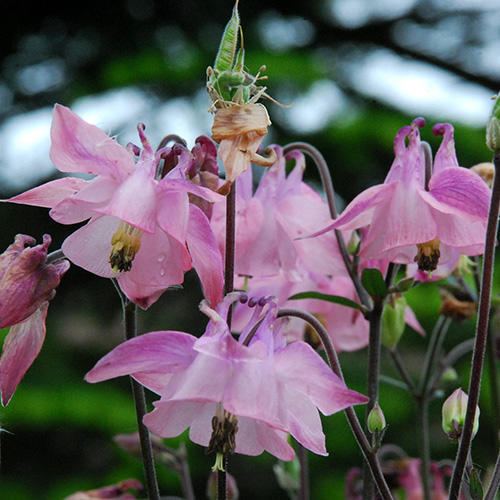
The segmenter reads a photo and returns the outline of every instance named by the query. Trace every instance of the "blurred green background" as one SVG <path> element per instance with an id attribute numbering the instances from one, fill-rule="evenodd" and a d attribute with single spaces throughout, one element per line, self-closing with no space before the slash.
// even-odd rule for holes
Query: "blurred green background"
<path id="1" fill-rule="evenodd" d="M 421 114 L 432 123 L 451 120 L 455 126 L 459 162 L 466 167 L 491 159 L 484 143 L 484 128 L 491 105 L 490 97 L 500 86 L 499 32 L 500 12 L 497 1 L 437 0 L 312 0 L 308 2 L 239 0 L 249 68 L 254 71 L 266 63 L 270 95 L 291 107 L 268 106 L 274 126 L 266 142 L 309 141 L 321 150 L 330 164 L 337 192 L 347 202 L 361 190 L 383 179 L 392 160 L 392 141 L 397 129 Z M 64 103 L 123 142 L 136 141 L 135 124 L 144 121 L 152 138 L 157 142 L 167 133 L 178 133 L 192 145 L 195 137 L 210 130 L 209 102 L 204 89 L 206 66 L 212 63 L 223 28 L 232 10 L 232 1 L 112 0 L 62 4 L 5 0 L 3 4 L 3 42 L 0 46 L 0 193 L 1 199 L 56 176 L 48 156 L 51 108 L 55 102 Z M 141 464 L 115 447 L 112 436 L 135 430 L 135 417 L 126 379 L 91 386 L 82 381 L 86 371 L 122 338 L 119 300 L 111 284 L 72 266 L 50 307 L 46 344 L 7 408 L 0 409 L 1 437 L 0 499 L 59 499 L 75 491 L 98 487 L 131 477 L 141 478 Z M 361 460 L 342 414 L 324 419 L 330 457 L 311 459 L 312 499 L 342 499 L 345 472 Z M 179 329 L 201 335 L 205 321 L 196 306 L 201 296 L 196 277 L 189 273 L 183 291 L 169 292 L 146 313 L 140 314 L 140 330 Z M 51 221 L 44 209 L 2 204 L 0 247 L 5 248 L 20 231 L 40 238 L 46 231 L 54 236 L 54 250 L 75 227 L 61 227 Z M 415 407 L 402 390 L 383 384 L 380 400 L 389 425 L 385 441 L 398 443 L 412 456 L 416 456 Z M 273 458 L 267 455 L 255 459 L 236 455 L 231 461 L 231 472 L 236 476 L 242 498 L 287 498 L 272 474 Z M 492 462 L 496 453 L 487 379 L 481 398 L 481 429 L 475 440 L 474 458 L 482 467 Z M 439 294 L 436 285 L 425 285 L 410 293 L 410 301 L 423 325 L 430 332 L 439 308 Z M 202 448 L 187 443 L 197 497 L 203 498 L 211 460 Z M 431 404 L 433 459 L 453 458 L 456 450 L 440 430 L 440 401 Z M 417 375 L 427 341 L 408 331 L 400 346 L 410 373 Z M 341 355 L 349 385 L 365 392 L 365 352 Z M 450 328 L 446 349 L 473 334 L 473 320 Z M 160 470 L 160 481 L 163 494 L 180 495 L 179 481 L 172 471 Z M 459 383 L 466 388 L 468 356 L 459 366 Z M 422 135 L 435 148 L 438 143 L 427 125 Z M 383 358 L 383 373 L 395 376 L 390 360 Z M 314 172 L 306 172 L 310 182 L 316 182 Z"/>

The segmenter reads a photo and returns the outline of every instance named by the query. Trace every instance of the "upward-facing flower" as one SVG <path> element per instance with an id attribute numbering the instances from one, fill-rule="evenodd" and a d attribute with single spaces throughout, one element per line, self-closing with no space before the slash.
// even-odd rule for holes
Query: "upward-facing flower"
<path id="1" fill-rule="evenodd" d="M 189 193 L 212 202 L 220 198 L 216 193 L 189 180 L 186 171 L 192 166 L 193 156 L 183 149 L 175 160 L 177 164 L 164 175 L 161 162 L 162 156 L 171 153 L 171 147 L 154 152 L 144 134 L 144 126 L 140 123 L 138 130 L 143 147 L 142 152 L 136 147 L 125 148 L 98 128 L 85 122 L 67 108 L 56 104 L 51 131 L 51 159 L 62 172 L 79 172 L 95 175 L 91 180 L 67 177 L 47 183 L 10 199 L 11 202 L 51 208 L 50 214 L 53 219 L 64 224 L 72 224 L 90 219 L 89 223 L 68 237 L 63 244 L 63 251 L 72 262 L 97 275 L 116 279 L 126 295 L 143 308 L 149 307 L 168 286 L 181 283 L 185 272 L 194 266 L 200 276 L 206 297 L 214 304 L 220 299 L 222 291 L 222 260 L 217 248 L 207 218 L 200 208 L 189 202 Z M 141 155 L 136 163 L 134 153 Z"/>
<path id="2" fill-rule="evenodd" d="M 35 239 L 25 235 L 17 235 L 14 241 L 0 257 L 0 328 L 12 326 L 4 342 L 2 354 L 0 358 L 0 388 L 2 405 L 7 405 L 14 393 L 20 381 L 39 353 L 45 338 L 45 321 L 49 301 L 55 296 L 55 289 L 59 284 L 62 277 L 69 267 L 68 260 L 60 260 L 51 264 L 47 264 L 47 251 L 52 239 L 48 235 L 44 235 L 42 244 L 35 245 Z"/>
<path id="3" fill-rule="evenodd" d="M 361 245 L 360 254 L 367 258 L 386 258 L 393 262 L 406 264 L 416 261 L 420 270 L 433 271 L 439 263 L 444 263 L 455 257 L 457 249 L 462 255 L 476 255 L 483 252 L 490 193 L 485 183 L 474 173 L 458 166 L 454 145 L 453 128 L 450 124 L 438 124 L 433 129 L 434 133 L 444 137 L 436 155 L 432 175 L 426 186 L 424 155 L 421 146 L 419 130 L 424 124 L 423 119 L 416 119 L 412 125 L 401 128 L 394 141 L 395 159 L 383 184 L 371 187 L 356 197 L 346 208 L 338 219 L 326 229 L 354 229 L 369 226 Z"/>
<path id="4" fill-rule="evenodd" d="M 205 334 L 199 339 L 181 332 L 152 332 L 123 343 L 102 359 L 86 376 L 87 381 L 96 382 L 127 374 L 161 395 L 161 400 L 155 403 L 155 410 L 146 416 L 144 421 L 151 431 L 163 437 L 175 437 L 189 427 L 191 440 L 205 446 L 228 445 L 240 453 L 256 456 L 265 450 L 284 460 L 291 460 L 295 454 L 286 439 L 286 432 L 290 432 L 300 443 L 315 453 L 326 455 L 325 441 L 318 410 L 327 415 L 366 401 L 364 396 L 347 388 L 312 348 L 303 342 L 285 343 L 276 320 L 276 306 L 267 299 L 248 300 L 247 307 L 255 308 L 252 317 L 237 340 L 232 337 L 225 319 L 230 304 L 239 298 L 239 294 L 227 295 L 216 311 L 203 306 L 210 319 Z M 218 434 L 221 428 L 233 430 L 228 436 Z"/>

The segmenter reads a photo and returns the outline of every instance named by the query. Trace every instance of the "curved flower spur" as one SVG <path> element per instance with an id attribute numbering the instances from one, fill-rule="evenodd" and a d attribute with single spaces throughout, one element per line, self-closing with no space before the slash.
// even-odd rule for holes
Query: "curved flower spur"
<path id="1" fill-rule="evenodd" d="M 86 225 L 76 231 L 65 240 L 62 247 L 64 254 L 74 263 L 99 276 L 116 279 L 120 287 L 128 298 L 143 308 L 150 307 L 168 287 L 183 282 L 185 272 L 194 267 L 199 274 L 205 295 L 211 304 L 216 304 L 222 296 L 222 260 L 207 217 L 199 207 L 189 201 L 189 194 L 212 203 L 222 197 L 209 189 L 191 182 L 187 171 L 192 168 L 194 157 L 187 149 L 178 154 L 177 164 L 164 175 L 159 166 L 162 157 L 170 152 L 171 148 L 166 147 L 154 152 L 144 133 L 144 125 L 139 124 L 138 131 L 143 150 L 135 146 L 123 147 L 97 127 L 90 125 L 64 106 L 55 105 L 51 133 L 51 159 L 60 171 L 90 174 L 95 176 L 90 180 L 68 177 L 49 182 L 12 198 L 10 202 L 51 208 L 50 216 L 59 223 L 72 224 L 90 219 Z"/>
<path id="2" fill-rule="evenodd" d="M 436 124 L 432 131 L 437 135 L 442 135 L 443 139 L 436 154 L 432 175 L 426 179 L 425 160 L 421 145 L 419 129 L 425 125 L 423 118 L 416 118 L 412 124 L 399 130 L 394 141 L 395 159 L 383 184 L 371 187 L 356 197 L 333 223 L 315 235 L 334 229 L 347 230 L 369 226 L 361 243 L 360 255 L 366 258 L 387 259 L 395 263 L 408 264 L 417 261 L 420 271 L 434 271 L 438 264 L 456 258 L 456 252 L 465 255 L 478 255 L 483 251 L 490 192 L 485 182 L 475 172 L 459 167 L 455 152 L 453 128 L 450 124 Z"/>
<path id="3" fill-rule="evenodd" d="M 147 333 L 120 345 L 99 361 L 87 375 L 86 380 L 93 383 L 128 374 L 161 396 L 153 412 L 146 415 L 144 422 L 151 431 L 163 437 L 175 437 L 190 427 L 190 439 L 220 454 L 234 451 L 254 456 L 266 451 L 284 460 L 292 460 L 294 453 L 287 440 L 287 432 L 304 446 L 317 454 L 326 455 L 325 440 L 318 410 L 327 416 L 353 405 L 368 402 L 366 397 L 349 389 L 308 344 L 298 341 L 287 345 L 280 331 L 281 321 L 276 319 L 277 305 L 268 297 L 258 299 L 248 298 L 245 294 L 233 293 L 226 296 L 215 311 L 203 302 L 200 309 L 211 318 L 205 332 L 199 339 L 184 332 L 166 331 Z M 237 340 L 231 335 L 225 319 L 230 306 L 237 301 L 254 310 L 252 316 Z M 220 435 L 220 429 L 232 430 L 227 436 Z"/>

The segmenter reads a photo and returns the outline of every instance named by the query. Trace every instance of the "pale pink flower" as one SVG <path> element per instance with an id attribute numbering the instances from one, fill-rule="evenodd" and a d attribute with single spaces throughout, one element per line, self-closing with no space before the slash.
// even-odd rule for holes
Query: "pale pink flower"
<path id="1" fill-rule="evenodd" d="M 111 500 L 133 500 L 137 498 L 135 494 L 131 493 L 130 490 L 137 490 L 137 492 L 142 492 L 143 488 L 142 484 L 138 480 L 132 479 L 128 479 L 113 485 L 99 488 L 82 492 L 78 492 L 69 496 L 64 500 L 102 500 L 106 499 Z"/>
<path id="2" fill-rule="evenodd" d="M 87 123 L 67 108 L 56 104 L 51 131 L 51 159 L 61 172 L 94 174 L 91 180 L 67 177 L 50 182 L 11 198 L 11 202 L 51 208 L 50 214 L 53 219 L 64 224 L 73 224 L 90 219 L 88 223 L 68 237 L 63 244 L 64 254 L 74 263 L 102 277 L 115 278 L 128 298 L 144 308 L 150 307 L 169 286 L 182 283 L 185 272 L 194 266 L 200 277 L 206 297 L 214 304 L 219 301 L 222 293 L 222 261 L 206 216 L 201 209 L 189 202 L 189 193 L 211 202 L 222 198 L 209 189 L 195 185 L 185 173 L 192 166 L 193 156 L 186 150 L 179 153 L 176 166 L 165 174 L 157 172 L 163 155 L 168 155 L 172 148 L 164 148 L 154 153 L 144 134 L 144 126 L 139 124 L 138 131 L 143 147 L 136 164 L 134 152 L 140 150 L 135 147 L 125 148 L 98 128 Z"/>
<path id="3" fill-rule="evenodd" d="M 278 274 L 281 269 L 294 269 L 300 265 L 321 274 L 346 274 L 334 234 L 329 234 L 313 239 L 300 239 L 327 225 L 331 220 L 327 205 L 318 193 L 302 181 L 305 168 L 304 156 L 298 151 L 293 151 L 284 156 L 281 147 L 273 146 L 277 159 L 273 166 L 265 171 L 254 194 L 252 186 L 252 173 L 250 168 L 236 180 L 237 209 L 236 226 L 235 274 L 263 277 Z M 222 252 L 225 244 L 225 205 L 218 202 L 214 207 L 214 213 L 211 222 Z M 287 176 L 285 168 L 287 159 L 295 161 L 295 166 Z"/>
<path id="4" fill-rule="evenodd" d="M 163 437 L 177 436 L 189 427 L 191 440 L 204 446 L 208 446 L 212 433 L 212 417 L 229 414 L 236 417 L 238 428 L 235 441 L 235 452 L 257 456 L 265 450 L 283 460 L 291 460 L 295 454 L 287 441 L 287 431 L 307 448 L 317 454 L 326 455 L 325 441 L 318 410 L 327 415 L 366 401 L 364 396 L 348 389 L 311 347 L 302 341 L 287 345 L 279 330 L 279 324 L 276 320 L 276 305 L 268 300 L 248 301 L 248 307 L 254 307 L 251 321 L 245 326 L 238 340 L 233 338 L 225 320 L 230 304 L 239 298 L 239 294 L 230 294 L 215 311 L 203 305 L 202 309 L 211 318 L 204 335 L 198 339 L 185 333 L 169 331 L 149 333 L 123 343 L 102 359 L 86 376 L 87 381 L 96 382 L 122 375 L 130 374 L 141 383 L 161 395 L 153 412 L 146 415 L 144 421 L 151 431 Z"/>
<path id="5" fill-rule="evenodd" d="M 398 263 L 406 264 L 418 261 L 420 270 L 433 271 L 439 263 L 445 263 L 454 257 L 457 250 L 464 255 L 477 255 L 483 252 L 485 231 L 489 205 L 490 192 L 486 184 L 474 173 L 467 169 L 459 167 L 454 148 L 453 127 L 449 124 L 437 124 L 432 131 L 444 137 L 435 158 L 433 172 L 427 188 L 425 184 L 425 163 L 420 141 L 419 129 L 424 123 L 423 119 L 416 119 L 412 125 L 401 128 L 394 141 L 395 159 L 384 183 L 367 189 L 353 200 L 334 223 L 316 234 L 321 234 L 331 229 L 355 229 L 369 226 L 361 245 L 360 256 L 367 258 L 383 258 Z"/>
<path id="6" fill-rule="evenodd" d="M 21 380 L 41 350 L 45 337 L 45 322 L 49 301 L 55 296 L 55 289 L 59 284 L 62 277 L 69 267 L 69 261 L 60 260 L 51 264 L 47 263 L 47 251 L 52 239 L 48 235 L 44 235 L 42 244 L 35 245 L 35 239 L 25 235 L 17 235 L 14 241 L 0 257 L 0 328 L 12 326 L 4 342 L 0 363 L 0 383 L 1 401 L 4 406 L 8 404 Z"/>

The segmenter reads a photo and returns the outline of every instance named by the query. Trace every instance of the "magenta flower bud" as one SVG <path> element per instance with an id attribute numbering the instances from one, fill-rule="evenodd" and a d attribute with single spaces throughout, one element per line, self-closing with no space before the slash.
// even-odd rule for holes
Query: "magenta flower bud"
<path id="1" fill-rule="evenodd" d="M 70 264 L 65 259 L 51 264 L 47 263 L 47 251 L 52 239 L 48 235 L 44 235 L 42 244 L 34 246 L 35 240 L 29 236 L 17 235 L 15 240 L 0 257 L 0 327 L 12 326 L 4 342 L 0 359 L 0 382 L 1 404 L 7 405 L 24 375 L 38 355 L 45 339 L 45 321 L 49 301 L 54 297 L 56 288 Z"/>
<path id="2" fill-rule="evenodd" d="M 64 260 L 48 265 L 46 261 L 48 248 L 52 238 L 48 235 L 43 235 L 43 244 L 35 245 L 35 239 L 29 236 L 20 234 L 16 236 L 15 240 L 0 257 L 0 328 L 14 325 L 23 321 L 33 314 L 42 304 L 51 300 L 55 294 L 55 289 L 59 284 L 62 276 L 68 270 L 70 263 Z"/>

